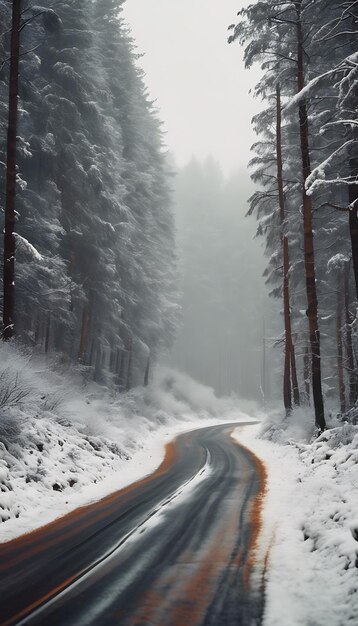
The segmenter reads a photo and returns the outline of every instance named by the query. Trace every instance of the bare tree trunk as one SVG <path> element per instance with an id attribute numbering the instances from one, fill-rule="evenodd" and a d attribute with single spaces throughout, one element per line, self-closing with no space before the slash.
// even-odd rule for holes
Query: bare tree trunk
<path id="1" fill-rule="evenodd" d="M 312 387 L 315 415 L 315 422 L 318 429 L 322 431 L 326 428 L 322 390 L 321 371 L 320 338 L 318 319 L 318 304 L 316 288 L 313 235 L 311 198 L 306 194 L 305 183 L 311 172 L 308 133 L 308 120 L 306 100 L 302 98 L 299 103 L 300 144 L 301 150 L 303 178 L 303 211 L 304 233 L 304 253 L 307 299 L 307 315 L 309 323 L 309 331 L 311 351 L 312 383 Z M 304 66 L 303 62 L 304 40 L 301 19 L 301 8 L 302 0 L 295 2 L 297 19 L 296 25 L 297 29 L 297 88 L 299 93 L 304 87 Z"/>
<path id="2" fill-rule="evenodd" d="M 285 203 L 283 181 L 282 139 L 281 120 L 281 104 L 280 85 L 276 84 L 276 146 L 277 168 L 277 174 L 280 214 L 281 228 L 281 239 L 283 255 L 283 291 L 284 313 L 285 339 L 285 349 L 284 372 L 283 390 L 284 404 L 287 414 L 291 411 L 292 407 L 291 384 L 291 371 L 292 373 L 292 382 L 294 394 L 294 403 L 299 406 L 299 393 L 297 381 L 297 375 L 293 342 L 292 335 L 289 289 L 289 272 L 290 268 L 289 255 L 289 247 L 288 236 L 284 233 L 285 225 Z"/>
<path id="3" fill-rule="evenodd" d="M 48 312 L 46 325 L 45 344 L 45 353 L 47 354 L 49 350 L 50 335 L 51 321 L 51 314 L 49 310 Z"/>
<path id="4" fill-rule="evenodd" d="M 38 345 L 40 341 L 40 329 L 41 327 L 40 316 L 38 313 L 37 316 L 35 324 L 35 328 L 34 339 L 35 345 Z"/>
<path id="5" fill-rule="evenodd" d="M 292 339 L 291 346 L 291 370 L 292 382 L 293 396 L 294 404 L 297 406 L 301 405 L 300 404 L 300 396 L 298 383 L 296 363 L 295 348 L 295 347 Z"/>
<path id="6" fill-rule="evenodd" d="M 144 386 L 148 386 L 149 382 L 150 364 L 150 353 L 148 356 L 147 362 L 144 379 Z"/>
<path id="7" fill-rule="evenodd" d="M 347 356 L 347 367 L 349 379 L 349 403 L 350 407 L 354 406 L 358 396 L 357 373 L 355 369 L 352 338 L 351 317 L 349 310 L 350 298 L 349 285 L 350 263 L 348 260 L 345 265 L 344 274 L 344 298 L 345 320 L 345 340 Z"/>
<path id="8" fill-rule="evenodd" d="M 96 354 L 94 368 L 94 379 L 96 382 L 100 382 L 102 378 L 102 348 L 99 340 L 97 340 L 96 343 Z"/>
<path id="9" fill-rule="evenodd" d="M 303 368 L 304 380 L 305 392 L 307 400 L 307 404 L 310 405 L 310 380 L 311 376 L 310 372 L 309 355 L 309 350 L 308 346 L 306 346 L 305 351 L 303 358 Z"/>
<path id="10" fill-rule="evenodd" d="M 116 372 L 116 366 L 117 352 L 114 346 L 111 349 L 110 347 L 109 365 L 109 369 L 112 374 Z"/>
<path id="11" fill-rule="evenodd" d="M 267 392 L 266 385 L 266 336 L 265 319 L 263 319 L 263 326 L 262 349 L 262 353 L 261 376 L 261 389 L 263 401 L 264 405 L 266 402 L 266 390 Z"/>
<path id="12" fill-rule="evenodd" d="M 96 352 L 96 334 L 97 333 L 93 332 L 91 340 L 91 345 L 89 353 L 88 363 L 87 364 L 91 366 L 94 364 Z"/>
<path id="13" fill-rule="evenodd" d="M 115 367 L 114 371 L 117 376 L 119 375 L 120 366 L 121 360 L 121 351 L 118 347 L 116 351 L 115 363 Z"/>
<path id="14" fill-rule="evenodd" d="M 126 391 L 129 391 L 132 387 L 132 366 L 133 346 L 133 341 L 132 336 L 130 339 L 128 351 L 128 365 L 127 374 L 126 387 Z"/>
<path id="15" fill-rule="evenodd" d="M 88 334 L 89 320 L 88 306 L 89 305 L 85 304 L 83 309 L 82 320 L 81 330 L 80 343 L 79 349 L 78 358 L 81 363 L 84 363 L 87 345 Z"/>
<path id="16" fill-rule="evenodd" d="M 20 32 L 21 0 L 12 0 L 12 21 L 10 59 L 9 109 L 8 114 L 7 155 L 5 212 L 4 243 L 3 295 L 3 339 L 8 340 L 15 334 L 14 324 L 15 300 L 15 238 L 14 234 L 15 222 L 16 178 L 16 149 L 18 98 L 18 80 L 20 45 Z"/>
<path id="17" fill-rule="evenodd" d="M 123 391 L 125 388 L 125 381 L 127 370 L 127 353 L 125 350 L 121 350 L 121 353 L 118 366 L 118 386 L 120 391 Z"/>
<path id="18" fill-rule="evenodd" d="M 337 362 L 338 382 L 339 390 L 340 406 L 341 414 L 344 414 L 346 409 L 345 402 L 345 387 L 344 380 L 343 357 L 342 329 L 342 299 L 340 289 L 340 278 L 338 274 L 337 283 L 337 299 L 336 322 L 336 330 L 337 352 Z"/>
<path id="19" fill-rule="evenodd" d="M 349 164 L 350 174 L 357 182 L 348 186 L 349 200 L 349 204 L 351 208 L 349 211 L 349 224 L 352 252 L 353 269 L 354 273 L 356 290 L 356 296 L 358 299 L 358 158 L 355 143 L 350 149 L 350 153 Z M 356 31 L 357 15 L 352 11 L 352 26 L 351 49 L 352 53 L 356 53 Z M 356 110 L 358 105 L 358 86 L 356 81 L 351 90 L 350 98 L 352 110 Z M 350 138 L 358 142 L 358 128 L 354 124 L 349 131 Z"/>
<path id="20" fill-rule="evenodd" d="M 349 210 L 349 228 L 351 241 L 352 255 L 353 266 L 355 281 L 356 291 L 356 295 L 358 298 L 358 216 L 357 212 L 358 208 L 356 205 L 353 209 Z M 358 191 L 354 192 L 353 186 L 358 188 L 358 185 L 349 185 L 349 203 L 351 203 L 358 198 Z"/>

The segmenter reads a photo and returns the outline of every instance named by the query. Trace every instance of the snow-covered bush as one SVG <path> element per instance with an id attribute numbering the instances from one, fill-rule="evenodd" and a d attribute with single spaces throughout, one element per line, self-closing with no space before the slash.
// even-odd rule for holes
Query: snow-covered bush
<path id="1" fill-rule="evenodd" d="M 318 433 L 315 427 L 312 417 L 312 408 L 305 406 L 294 408 L 289 416 L 285 416 L 281 408 L 271 412 L 263 419 L 260 431 L 260 438 L 284 445 L 293 442 L 309 442 L 315 439 Z M 330 414 L 327 417 L 328 428 L 336 427 L 340 424 L 339 419 Z"/>

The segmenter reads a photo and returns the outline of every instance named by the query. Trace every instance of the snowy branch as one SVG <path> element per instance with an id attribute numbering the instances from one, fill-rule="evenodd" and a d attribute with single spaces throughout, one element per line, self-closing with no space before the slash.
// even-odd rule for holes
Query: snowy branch
<path id="1" fill-rule="evenodd" d="M 35 261 L 42 261 L 43 257 L 29 241 L 17 233 L 14 233 L 17 249 Z"/>
<path id="2" fill-rule="evenodd" d="M 293 97 L 285 104 L 284 109 L 287 112 L 293 107 L 298 105 L 300 101 L 308 96 L 313 88 L 323 79 L 339 72 L 343 72 L 346 70 L 346 66 L 349 65 L 355 66 L 358 60 L 358 51 L 343 60 L 339 65 L 332 69 L 316 77 L 307 83 L 305 87 Z"/>
<path id="3" fill-rule="evenodd" d="M 308 177 L 305 184 L 306 190 L 308 192 L 312 190 L 315 181 L 325 179 L 325 172 L 326 170 L 337 155 L 344 150 L 351 144 L 356 143 L 354 139 L 345 142 L 345 143 L 340 146 L 323 161 L 320 165 L 313 169 L 311 173 Z"/>

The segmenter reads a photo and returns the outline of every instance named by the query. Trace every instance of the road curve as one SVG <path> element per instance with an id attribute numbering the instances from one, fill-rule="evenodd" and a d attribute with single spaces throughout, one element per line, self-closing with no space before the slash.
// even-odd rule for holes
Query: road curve
<path id="1" fill-rule="evenodd" d="M 19 624 L 38 626 L 249 626 L 261 623 L 262 595 L 250 578 L 252 548 L 257 536 L 257 499 L 263 489 L 264 473 L 258 461 L 251 452 L 235 443 L 229 435 L 238 424 L 230 424 L 199 429 L 180 436 L 167 447 L 165 460 L 154 474 L 94 504 L 77 510 L 41 529 L 0 546 L 0 626 Z"/>

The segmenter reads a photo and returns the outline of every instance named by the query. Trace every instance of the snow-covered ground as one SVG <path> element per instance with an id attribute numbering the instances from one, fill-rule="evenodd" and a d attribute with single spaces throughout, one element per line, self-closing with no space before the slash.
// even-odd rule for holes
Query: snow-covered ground
<path id="1" fill-rule="evenodd" d="M 217 398 L 212 390 L 193 381 L 185 375 L 168 370 L 159 370 L 153 383 L 147 388 L 138 388 L 126 394 L 116 395 L 94 383 L 86 384 L 83 373 L 65 363 L 51 361 L 2 343 L 0 347 L 0 543 L 40 526 L 80 506 L 99 499 L 151 473 L 160 465 L 165 453 L 165 444 L 179 432 L 223 421 L 247 420 L 247 414 L 237 409 L 237 399 L 222 400 Z"/>
<path id="2" fill-rule="evenodd" d="M 268 471 L 268 482 L 263 513 L 263 528 L 258 549 L 261 560 L 269 552 L 268 567 L 266 573 L 266 602 L 264 626 L 345 626 L 358 624 L 358 426 L 346 425 L 330 429 L 309 444 L 312 416 L 299 409 L 282 428 L 269 419 L 262 425 L 239 429 L 234 433 L 237 440 L 253 450 L 266 464 Z"/>
<path id="3" fill-rule="evenodd" d="M 192 381 L 189 377 L 169 370 L 161 370 L 149 387 L 135 389 L 126 394 L 116 395 L 96 384 L 86 383 L 84 373 L 63 363 L 28 354 L 11 345 L 0 345 L 0 541 L 5 541 L 36 528 L 77 507 L 98 499 L 133 482 L 154 471 L 164 458 L 165 444 L 179 432 L 223 421 L 245 421 L 263 417 L 256 407 L 239 403 L 237 399 L 218 399 L 212 390 Z M 272 414 L 257 426 L 239 427 L 235 434 L 237 440 L 252 449 L 267 465 L 268 480 L 258 554 L 263 559 L 269 554 L 265 588 L 266 598 L 264 626 L 344 626 L 358 623 L 358 426 L 333 424 L 318 439 L 314 439 L 311 413 L 302 409 L 293 413 L 290 420 L 282 422 L 282 412 Z"/>

